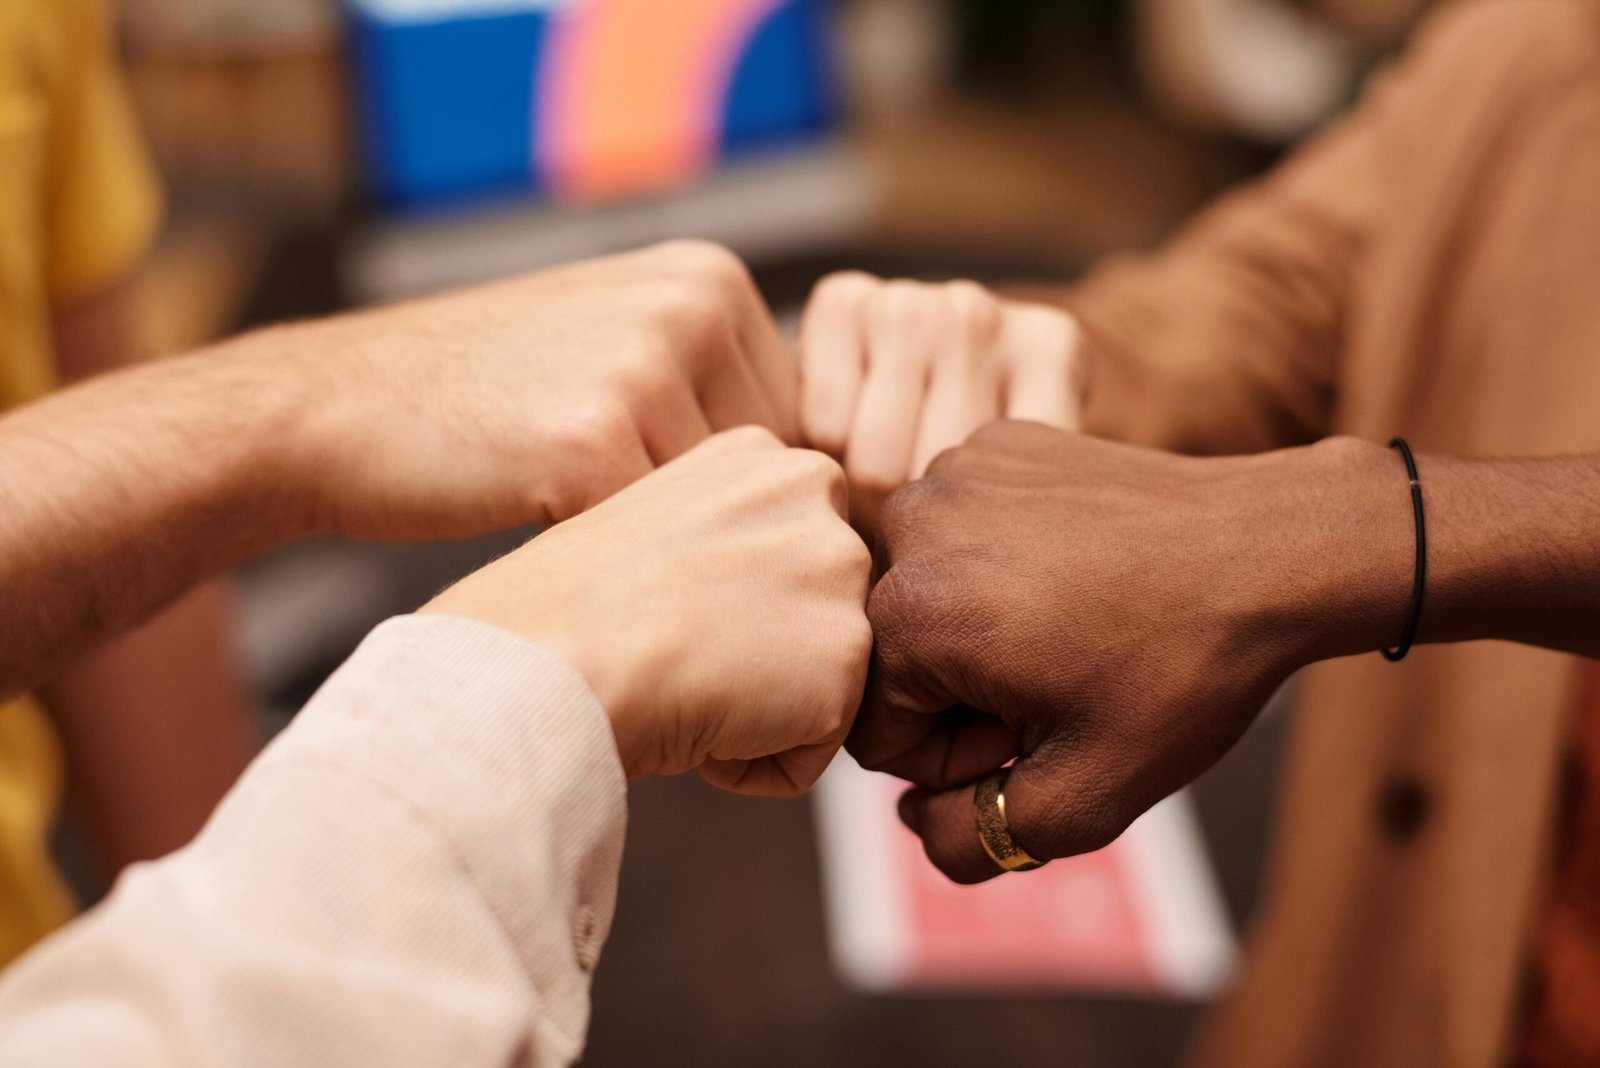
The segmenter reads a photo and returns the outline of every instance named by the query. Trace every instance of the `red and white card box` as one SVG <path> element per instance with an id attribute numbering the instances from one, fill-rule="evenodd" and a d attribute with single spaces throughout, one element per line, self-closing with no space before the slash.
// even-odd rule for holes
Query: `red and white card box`
<path id="1" fill-rule="evenodd" d="M 1009 874 L 974 887 L 953 885 L 927 861 L 918 839 L 898 822 L 894 807 L 903 782 L 867 772 L 843 757 L 830 768 L 814 794 L 828 904 L 831 947 L 836 967 L 850 984 L 865 991 L 1014 991 L 1075 990 L 1193 998 L 1212 996 L 1230 974 L 1237 950 L 1189 797 L 1177 793 L 1140 818 L 1112 845 L 1095 853 L 1053 862 L 1033 872 Z"/>

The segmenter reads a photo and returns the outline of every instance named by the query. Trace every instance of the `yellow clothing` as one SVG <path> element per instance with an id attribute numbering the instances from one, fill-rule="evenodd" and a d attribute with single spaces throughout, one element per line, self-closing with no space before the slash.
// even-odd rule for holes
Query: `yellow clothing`
<path id="1" fill-rule="evenodd" d="M 141 148 L 115 67 L 109 18 L 100 0 L 10 0 L 0 4 L 0 410 L 40 397 L 55 384 L 49 332 L 51 312 L 116 281 L 133 267 L 152 237 L 160 211 L 155 179 Z M 60 792 L 60 760 L 49 728 L 35 703 L 20 700 L 0 707 L 0 964 L 16 955 L 70 915 L 71 901 L 49 861 L 45 841 Z"/>

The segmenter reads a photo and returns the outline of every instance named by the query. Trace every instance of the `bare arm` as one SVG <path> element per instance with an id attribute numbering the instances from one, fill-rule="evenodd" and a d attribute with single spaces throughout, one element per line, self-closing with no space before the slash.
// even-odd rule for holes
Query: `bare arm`
<path id="1" fill-rule="evenodd" d="M 394 540 L 466 536 L 574 516 L 722 428 L 759 423 L 794 441 L 799 376 L 743 264 L 726 251 L 698 243 L 672 243 L 339 320 L 276 328 L 191 356 L 94 379 L 0 420 L 0 694 L 48 682 L 87 649 L 132 627 L 197 583 L 264 549 L 315 531 Z"/>
<path id="2" fill-rule="evenodd" d="M 66 750 L 73 794 L 110 874 L 132 862 L 166 854 L 191 839 L 255 752 L 248 694 L 238 664 L 232 626 L 232 587 L 224 578 L 191 591 L 153 619 L 83 658 L 40 692 Z M 132 365 L 141 359 L 140 286 L 130 280 L 60 310 L 55 317 L 54 356 L 59 379 L 69 384 Z"/>
<path id="3" fill-rule="evenodd" d="M 53 679 L 82 652 L 140 622 L 197 582 L 309 528 L 275 475 L 277 443 L 292 435 L 297 383 L 263 374 L 260 366 L 232 352 L 165 362 L 145 369 L 124 371 L 72 388 L 0 420 L 0 627 L 0 691 L 10 694 Z"/>

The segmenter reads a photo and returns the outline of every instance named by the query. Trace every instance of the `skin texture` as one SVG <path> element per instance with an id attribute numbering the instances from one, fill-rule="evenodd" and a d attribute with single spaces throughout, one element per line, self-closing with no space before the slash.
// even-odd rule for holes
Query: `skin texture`
<path id="1" fill-rule="evenodd" d="M 247 693 L 233 641 L 231 591 L 223 579 L 194 590 L 144 625 L 82 658 L 38 694 L 53 720 L 65 754 L 73 798 L 109 876 L 133 862 L 161 857 L 191 839 L 254 754 L 256 744 Z M 131 279 L 58 310 L 53 319 L 53 353 L 58 379 L 66 385 L 140 362 L 139 287 Z"/>
<path id="2" fill-rule="evenodd" d="M 316 525 L 348 534 L 389 539 L 463 536 L 530 522 L 557 522 L 582 512 L 715 431 L 743 425 L 767 425 L 787 443 L 797 443 L 798 369 L 741 260 L 715 245 L 677 242 L 345 319 L 272 331 L 254 340 L 274 354 L 305 353 L 288 371 L 319 386 L 301 438 L 310 448 L 296 477 L 318 489 Z M 330 353 L 338 354 L 331 378 L 319 373 Z"/>
<path id="3" fill-rule="evenodd" d="M 1022 419 L 1077 430 L 1084 382 L 1084 342 L 1072 317 L 1056 308 L 1001 299 L 975 282 L 931 284 L 903 280 L 885 281 L 857 271 L 829 276 L 818 285 L 805 311 L 800 340 L 804 373 L 801 414 L 806 441 L 844 461 L 851 483 L 855 517 L 870 530 L 885 497 L 910 479 L 920 477 L 934 457 L 995 418 Z"/>
<path id="4" fill-rule="evenodd" d="M 756 421 L 786 440 L 796 440 L 797 373 L 743 268 L 732 255 L 712 246 L 679 242 L 382 311 L 265 331 L 192 356 L 101 377 L 0 419 L 0 693 L 13 693 L 52 679 L 82 651 L 141 622 L 185 590 L 260 551 L 314 532 L 397 540 L 466 535 L 571 517 L 721 428 Z"/>
<path id="5" fill-rule="evenodd" d="M 871 570 L 870 552 L 845 520 L 846 486 L 839 465 L 817 452 L 786 448 L 766 429 L 746 428 L 717 435 L 584 515 L 562 524 L 450 589 L 423 610 L 479 618 L 560 653 L 584 675 L 611 717 L 629 778 L 699 769 L 708 782 L 743 793 L 792 795 L 809 788 L 838 751 L 861 698 L 873 638 L 864 611 Z"/>
<path id="6" fill-rule="evenodd" d="M 956 881 L 976 882 L 1001 873 L 982 851 L 974 826 L 972 782 L 1014 760 L 1006 792 L 1011 834 L 1042 860 L 1094 850 L 1112 841 L 1140 813 L 1205 770 L 1235 741 L 1283 679 L 1306 663 L 1390 646 L 1400 639 L 1412 582 L 1414 538 L 1405 470 L 1391 449 L 1348 439 L 1249 457 L 1198 459 L 1099 441 L 1032 424 L 1000 422 L 986 427 L 889 500 L 881 522 L 878 581 L 868 607 L 877 640 L 869 687 L 847 747 L 865 766 L 894 773 L 916 784 L 900 808 L 935 864 Z M 1466 461 L 1426 456 L 1418 459 L 1429 517 L 1429 576 L 1420 641 L 1503 638 L 1593 655 L 1600 645 L 1600 552 L 1591 533 L 1600 519 L 1600 461 L 1593 457 L 1530 461 Z"/>

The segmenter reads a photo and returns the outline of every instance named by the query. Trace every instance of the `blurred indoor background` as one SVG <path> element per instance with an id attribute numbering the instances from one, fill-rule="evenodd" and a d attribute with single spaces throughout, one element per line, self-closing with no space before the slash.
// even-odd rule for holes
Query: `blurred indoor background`
<path id="1" fill-rule="evenodd" d="M 711 237 L 743 253 L 776 310 L 790 321 L 819 276 L 841 266 L 926 278 L 972 277 L 995 285 L 1066 279 L 1102 255 L 1153 245 L 1218 189 L 1258 171 L 1349 99 L 1362 74 L 1396 45 L 1423 0 L 796 0 L 756 4 L 763 20 L 726 82 L 710 135 L 658 100 L 693 56 L 648 57 L 669 41 L 628 38 L 629 9 L 719 7 L 693 0 L 119 0 L 125 55 L 141 118 L 167 178 L 170 224 L 149 272 L 147 344 L 178 352 L 258 324 L 337 311 L 671 237 Z M 1192 995 L 1022 984 L 863 993 L 830 963 L 824 884 L 812 805 L 726 798 L 688 777 L 635 788 L 617 927 L 598 974 L 588 1064 L 963 1064 L 1171 1064 L 1200 1012 Z M 239 577 L 241 625 L 265 734 L 281 726 L 369 628 L 527 535 L 522 531 L 485 542 L 393 548 L 328 541 L 297 546 L 251 564 Z M 1234 930 L 1251 914 L 1266 832 L 1281 712 L 1271 716 L 1194 790 L 1203 838 Z M 621 58 L 595 61 L 585 102 L 540 100 L 538 38 L 563 8 L 615 6 Z M 657 124 L 653 151 L 606 155 L 607 139 Z M 62 847 L 88 897 L 101 889 L 67 830 Z"/>

